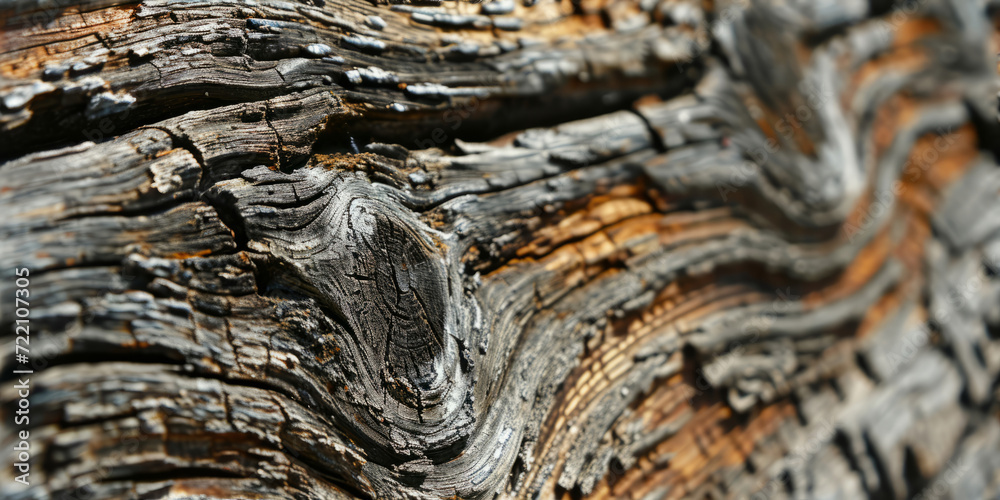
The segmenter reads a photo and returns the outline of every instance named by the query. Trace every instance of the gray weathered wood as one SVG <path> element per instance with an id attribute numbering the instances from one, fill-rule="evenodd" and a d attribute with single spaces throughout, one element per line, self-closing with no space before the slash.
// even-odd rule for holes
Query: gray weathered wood
<path id="1" fill-rule="evenodd" d="M 33 2 L 20 0 L 0 6 L 5 25 L 0 44 L 0 324 L 4 364 L 1 392 L 5 465 L 14 441 L 12 380 L 14 268 L 31 269 L 33 486 L 19 486 L 6 465 L 0 475 L 3 498 L 801 498 L 1000 498 L 1000 212 L 996 101 L 996 4 L 970 1 L 846 2 L 634 0 L 395 4 L 347 0 Z"/>

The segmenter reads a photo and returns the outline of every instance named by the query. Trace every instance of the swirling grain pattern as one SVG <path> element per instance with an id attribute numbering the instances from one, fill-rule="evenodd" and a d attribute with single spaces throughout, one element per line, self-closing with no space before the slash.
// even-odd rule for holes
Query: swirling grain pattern
<path id="1" fill-rule="evenodd" d="M 111 0 L 49 3 L 17 0 L 4 6 L 0 70 L 0 211 L 0 297 L 12 296 L 13 268 L 31 268 L 36 355 L 32 421 L 37 460 L 30 489 L 14 484 L 10 467 L 1 471 L 3 498 L 752 498 L 997 498 L 1000 494 L 1000 170 L 997 166 L 996 2 L 945 0 L 884 1 L 498 0 L 483 4 L 451 2 Z M 0 390 L 4 412 L 18 396 L 6 379 Z M 3 310 L 3 343 L 13 344 L 11 310 Z M 15 437 L 4 413 L 4 454 Z"/>

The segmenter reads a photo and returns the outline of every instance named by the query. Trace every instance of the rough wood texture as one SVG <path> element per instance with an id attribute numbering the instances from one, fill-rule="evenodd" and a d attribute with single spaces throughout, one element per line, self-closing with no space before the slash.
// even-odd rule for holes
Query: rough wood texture
<path id="1" fill-rule="evenodd" d="M 13 2 L 2 3 L 0 61 L 0 288 L 4 360 L 13 350 L 13 268 L 31 268 L 34 380 L 31 423 L 36 457 L 31 489 L 14 484 L 9 466 L 0 472 L 2 498 L 649 498 L 1000 498 L 1000 170 L 997 165 L 995 5 L 972 0 L 840 1 L 543 0 L 405 4 L 343 0 Z M 6 365 L 1 393 L 5 455 L 13 442 L 10 412 L 17 397 Z"/>

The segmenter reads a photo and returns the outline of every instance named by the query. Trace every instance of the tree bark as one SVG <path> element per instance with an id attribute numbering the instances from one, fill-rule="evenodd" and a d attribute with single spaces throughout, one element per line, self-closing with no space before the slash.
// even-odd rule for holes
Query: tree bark
<path id="1" fill-rule="evenodd" d="M 15 1 L 4 3 L 0 66 L 0 292 L 2 311 L 3 498 L 711 498 L 1000 498 L 1000 170 L 997 165 L 995 1 L 941 0 L 890 1 L 496 0 L 490 3 L 325 1 Z M 31 486 L 14 482 L 16 387 L 15 270 L 30 270 Z"/>

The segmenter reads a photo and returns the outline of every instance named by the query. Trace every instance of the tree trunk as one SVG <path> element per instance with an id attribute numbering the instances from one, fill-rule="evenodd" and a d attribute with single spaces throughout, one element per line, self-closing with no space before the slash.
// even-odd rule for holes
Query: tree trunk
<path id="1" fill-rule="evenodd" d="M 841 1 L 547 0 L 389 4 L 359 0 L 147 1 L 12 0 L 3 4 L 0 67 L 0 240 L 3 442 L 2 498 L 645 498 L 1000 498 L 1000 186 L 994 0 Z M 30 487 L 16 481 L 17 443 L 30 443 Z M 16 423 L 20 380 L 30 379 L 30 422 Z M 14 358 L 19 336 L 30 340 L 30 360 Z"/>

